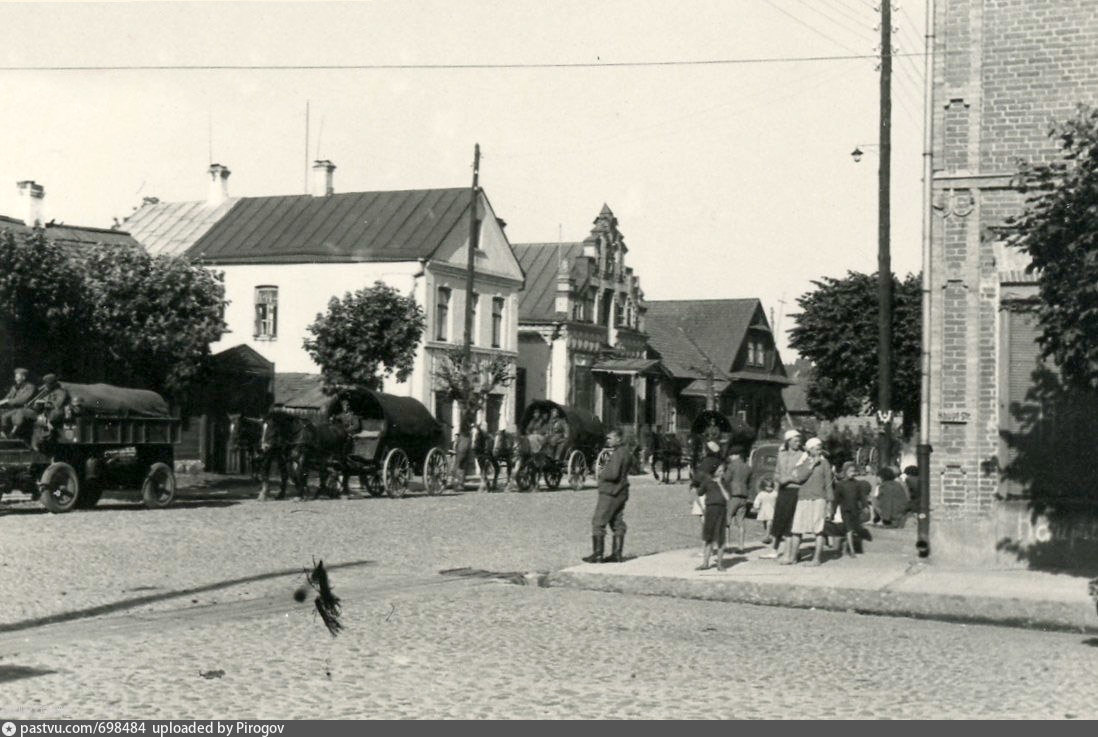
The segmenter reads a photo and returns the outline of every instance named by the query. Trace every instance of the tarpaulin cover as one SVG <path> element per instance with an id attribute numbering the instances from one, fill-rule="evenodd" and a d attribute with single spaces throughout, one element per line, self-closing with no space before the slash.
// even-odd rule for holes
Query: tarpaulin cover
<path id="1" fill-rule="evenodd" d="M 133 417 L 166 418 L 171 416 L 167 402 L 158 394 L 152 391 L 119 387 L 107 384 L 82 384 L 62 382 L 62 386 L 66 389 L 73 400 L 79 398 L 84 411 L 99 415 L 125 415 Z"/>

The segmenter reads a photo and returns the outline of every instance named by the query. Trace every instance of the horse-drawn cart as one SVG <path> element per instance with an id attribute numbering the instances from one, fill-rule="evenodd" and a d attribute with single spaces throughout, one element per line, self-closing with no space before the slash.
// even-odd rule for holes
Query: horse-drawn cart
<path id="1" fill-rule="evenodd" d="M 565 475 L 572 489 L 581 490 L 588 475 L 595 476 L 609 455 L 609 450 L 605 448 L 606 433 L 601 421 L 591 413 L 547 400 L 538 400 L 528 404 L 518 430 L 524 441 L 520 442 L 521 466 L 514 481 L 521 491 L 528 491 L 536 487 L 539 476 L 544 479 L 547 489 L 557 489 Z M 568 428 L 560 446 L 552 446 L 547 440 L 551 433 L 550 420 L 555 410 Z M 531 423 L 540 416 L 544 422 L 541 428 L 532 428 Z M 535 440 L 532 435 L 542 436 Z M 531 428 L 540 432 L 531 433 Z"/>
<path id="2" fill-rule="evenodd" d="M 445 445 L 445 429 L 418 400 L 364 389 L 354 389 L 339 393 L 333 400 L 328 412 L 329 418 L 339 415 L 344 399 L 360 426 L 350 433 L 351 448 L 348 458 L 349 472 L 358 476 L 362 489 L 374 497 L 385 493 L 394 498 L 404 497 L 417 470 L 428 494 L 437 495 L 445 486 L 449 461 Z"/>
<path id="3" fill-rule="evenodd" d="M 106 488 L 139 489 L 147 508 L 164 508 L 173 501 L 176 488 L 174 473 L 174 445 L 180 441 L 180 419 L 172 416 L 164 399 L 154 392 L 97 384 L 92 385 L 63 383 L 71 399 L 60 427 L 49 429 L 43 416 L 35 425 L 33 438 L 0 439 L 0 495 L 15 490 L 25 491 L 37 499 L 51 512 L 58 513 L 95 506 Z"/>

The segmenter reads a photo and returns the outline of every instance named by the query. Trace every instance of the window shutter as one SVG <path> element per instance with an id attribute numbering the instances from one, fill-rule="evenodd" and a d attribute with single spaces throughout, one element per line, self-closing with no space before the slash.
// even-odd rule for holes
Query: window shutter
<path id="1" fill-rule="evenodd" d="M 1000 426 L 1009 432 L 1018 432 L 1023 428 L 1016 416 L 1015 408 L 1030 407 L 1035 403 L 1027 400 L 1027 395 L 1033 385 L 1032 373 L 1040 365 L 1039 354 L 1037 317 L 1033 312 L 1016 310 L 1004 311 L 1005 329 L 1007 333 L 1005 387 L 1000 387 L 1000 391 L 1005 395 L 1005 401 L 1001 402 Z M 1002 491 L 1007 495 L 1015 496 L 1024 494 L 1026 490 L 1018 481 L 1004 478 Z M 1015 458 L 1018 452 L 1008 443 L 1004 443 L 1004 457 L 1001 465 L 1006 468 Z"/>

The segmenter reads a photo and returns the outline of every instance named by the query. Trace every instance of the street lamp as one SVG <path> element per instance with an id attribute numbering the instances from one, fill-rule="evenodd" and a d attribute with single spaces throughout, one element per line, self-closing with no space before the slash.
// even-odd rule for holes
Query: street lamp
<path id="1" fill-rule="evenodd" d="M 862 146 L 869 148 L 879 148 L 879 144 L 858 144 L 850 154 L 850 155 L 855 163 L 859 163 L 866 152 L 862 150 Z"/>

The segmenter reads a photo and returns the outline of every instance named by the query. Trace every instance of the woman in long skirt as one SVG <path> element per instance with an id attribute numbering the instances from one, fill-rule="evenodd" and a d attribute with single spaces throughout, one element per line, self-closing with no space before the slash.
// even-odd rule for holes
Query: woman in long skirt
<path id="1" fill-rule="evenodd" d="M 785 442 L 778 454 L 775 471 L 775 477 L 778 488 L 773 517 L 770 528 L 773 551 L 761 557 L 778 558 L 784 550 L 781 546 L 783 540 L 789 537 L 797 504 L 798 492 L 801 483 L 808 478 L 812 468 L 809 464 L 809 456 L 803 449 L 803 438 L 798 430 L 789 430 L 785 435 Z"/>

